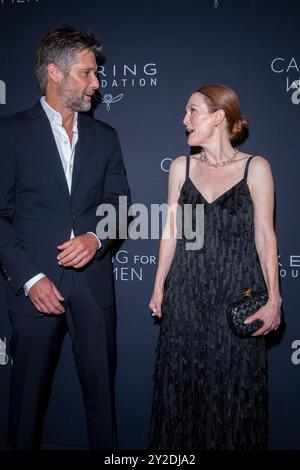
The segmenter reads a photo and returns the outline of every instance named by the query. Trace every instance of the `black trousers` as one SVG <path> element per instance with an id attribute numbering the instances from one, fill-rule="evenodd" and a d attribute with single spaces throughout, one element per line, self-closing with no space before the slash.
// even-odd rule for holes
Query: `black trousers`
<path id="1" fill-rule="evenodd" d="M 96 302 L 87 283 L 84 272 L 76 272 L 72 270 L 66 270 L 60 288 L 65 300 L 66 312 L 62 315 L 39 315 L 31 317 L 20 312 L 9 312 L 13 331 L 11 339 L 11 353 L 13 360 L 11 379 L 8 436 L 8 446 L 12 449 L 39 449 L 41 444 L 43 422 L 48 403 L 54 373 L 58 360 L 64 335 L 68 330 L 71 336 L 73 352 L 79 379 L 82 387 L 85 408 L 90 449 L 97 450 L 108 450 L 116 448 L 116 435 L 114 389 L 115 361 L 115 305 L 103 310 Z"/>

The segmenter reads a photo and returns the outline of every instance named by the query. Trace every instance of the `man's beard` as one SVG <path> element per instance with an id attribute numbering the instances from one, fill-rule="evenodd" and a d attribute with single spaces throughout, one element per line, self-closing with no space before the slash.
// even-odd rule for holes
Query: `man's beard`
<path id="1" fill-rule="evenodd" d="M 80 96 L 72 89 L 68 88 L 69 87 L 64 87 L 62 90 L 61 94 L 64 105 L 67 108 L 74 112 L 86 112 L 90 110 L 92 105 L 91 100 L 87 101 L 84 99 L 85 93 Z M 92 91 L 86 90 L 86 94 L 90 96 L 92 95 Z"/>
<path id="2" fill-rule="evenodd" d="M 74 112 L 86 112 L 90 110 L 91 108 L 91 101 L 86 101 L 84 100 L 84 96 L 75 96 L 69 95 L 71 96 L 65 96 L 64 102 L 66 107 Z"/>

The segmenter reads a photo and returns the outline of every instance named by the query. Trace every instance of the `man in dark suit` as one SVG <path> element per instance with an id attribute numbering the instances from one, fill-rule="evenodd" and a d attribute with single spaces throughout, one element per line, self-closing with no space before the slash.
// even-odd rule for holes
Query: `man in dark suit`
<path id="1" fill-rule="evenodd" d="M 61 26 L 50 32 L 42 39 L 37 52 L 37 75 L 43 95 L 39 103 L 31 109 L 0 120 L 0 259 L 8 281 L 8 307 L 12 328 L 11 353 L 13 358 L 10 397 L 8 444 L 11 449 L 34 449 L 40 447 L 43 422 L 54 372 L 65 332 L 70 332 L 77 371 L 82 388 L 87 420 L 90 449 L 115 449 L 116 443 L 114 398 L 115 338 L 114 290 L 111 257 L 112 239 L 99 239 L 95 229 L 100 218 L 96 215 L 97 207 L 102 203 L 114 205 L 118 214 L 119 196 L 130 196 L 117 134 L 111 127 L 82 113 L 90 110 L 93 93 L 99 87 L 96 60 L 100 52 L 100 42 L 94 35 Z"/>

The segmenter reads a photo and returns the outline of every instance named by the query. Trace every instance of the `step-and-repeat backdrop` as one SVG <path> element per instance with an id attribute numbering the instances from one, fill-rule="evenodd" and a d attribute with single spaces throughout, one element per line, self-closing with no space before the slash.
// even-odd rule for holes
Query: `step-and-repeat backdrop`
<path id="1" fill-rule="evenodd" d="M 193 90 L 206 83 L 221 82 L 233 88 L 239 95 L 242 111 L 249 118 L 250 136 L 243 147 L 244 151 L 266 156 L 272 165 L 276 187 L 276 227 L 279 245 L 279 266 L 286 323 L 284 331 L 269 347 L 269 409 L 270 449 L 300 449 L 300 317 L 299 312 L 300 266 L 299 178 L 300 172 L 299 139 L 300 68 L 299 29 L 300 5 L 299 0 L 187 0 L 183 2 L 165 1 L 33 0 L 0 0 L 0 115 L 4 116 L 32 106 L 40 97 L 34 74 L 35 52 L 40 37 L 55 25 L 66 24 L 96 33 L 102 39 L 106 62 L 99 70 L 102 100 L 94 115 L 119 130 L 133 201 L 146 204 L 165 202 L 169 165 L 176 156 L 189 153 L 182 122 L 187 98 Z M 118 338 L 118 365 L 116 382 L 119 448 L 142 449 L 146 446 L 151 402 L 154 353 L 158 330 L 152 319 L 148 308 L 157 262 L 159 240 L 127 240 L 115 255 L 114 262 L 118 312 L 117 332 Z M 87 447 L 87 439 L 83 407 L 69 340 L 66 336 L 46 418 L 43 440 L 45 447 Z M 4 280 L 0 279 L 0 442 L 4 447 L 7 422 L 9 375 L 11 366 L 9 346 L 10 328 L 6 309 Z"/>

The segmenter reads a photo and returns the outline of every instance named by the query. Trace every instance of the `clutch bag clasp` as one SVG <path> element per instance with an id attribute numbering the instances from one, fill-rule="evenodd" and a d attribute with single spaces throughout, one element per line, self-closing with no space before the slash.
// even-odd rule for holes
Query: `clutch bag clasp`
<path id="1" fill-rule="evenodd" d="M 242 292 L 242 296 L 245 297 L 252 297 L 253 292 L 252 288 L 247 288 Z"/>

